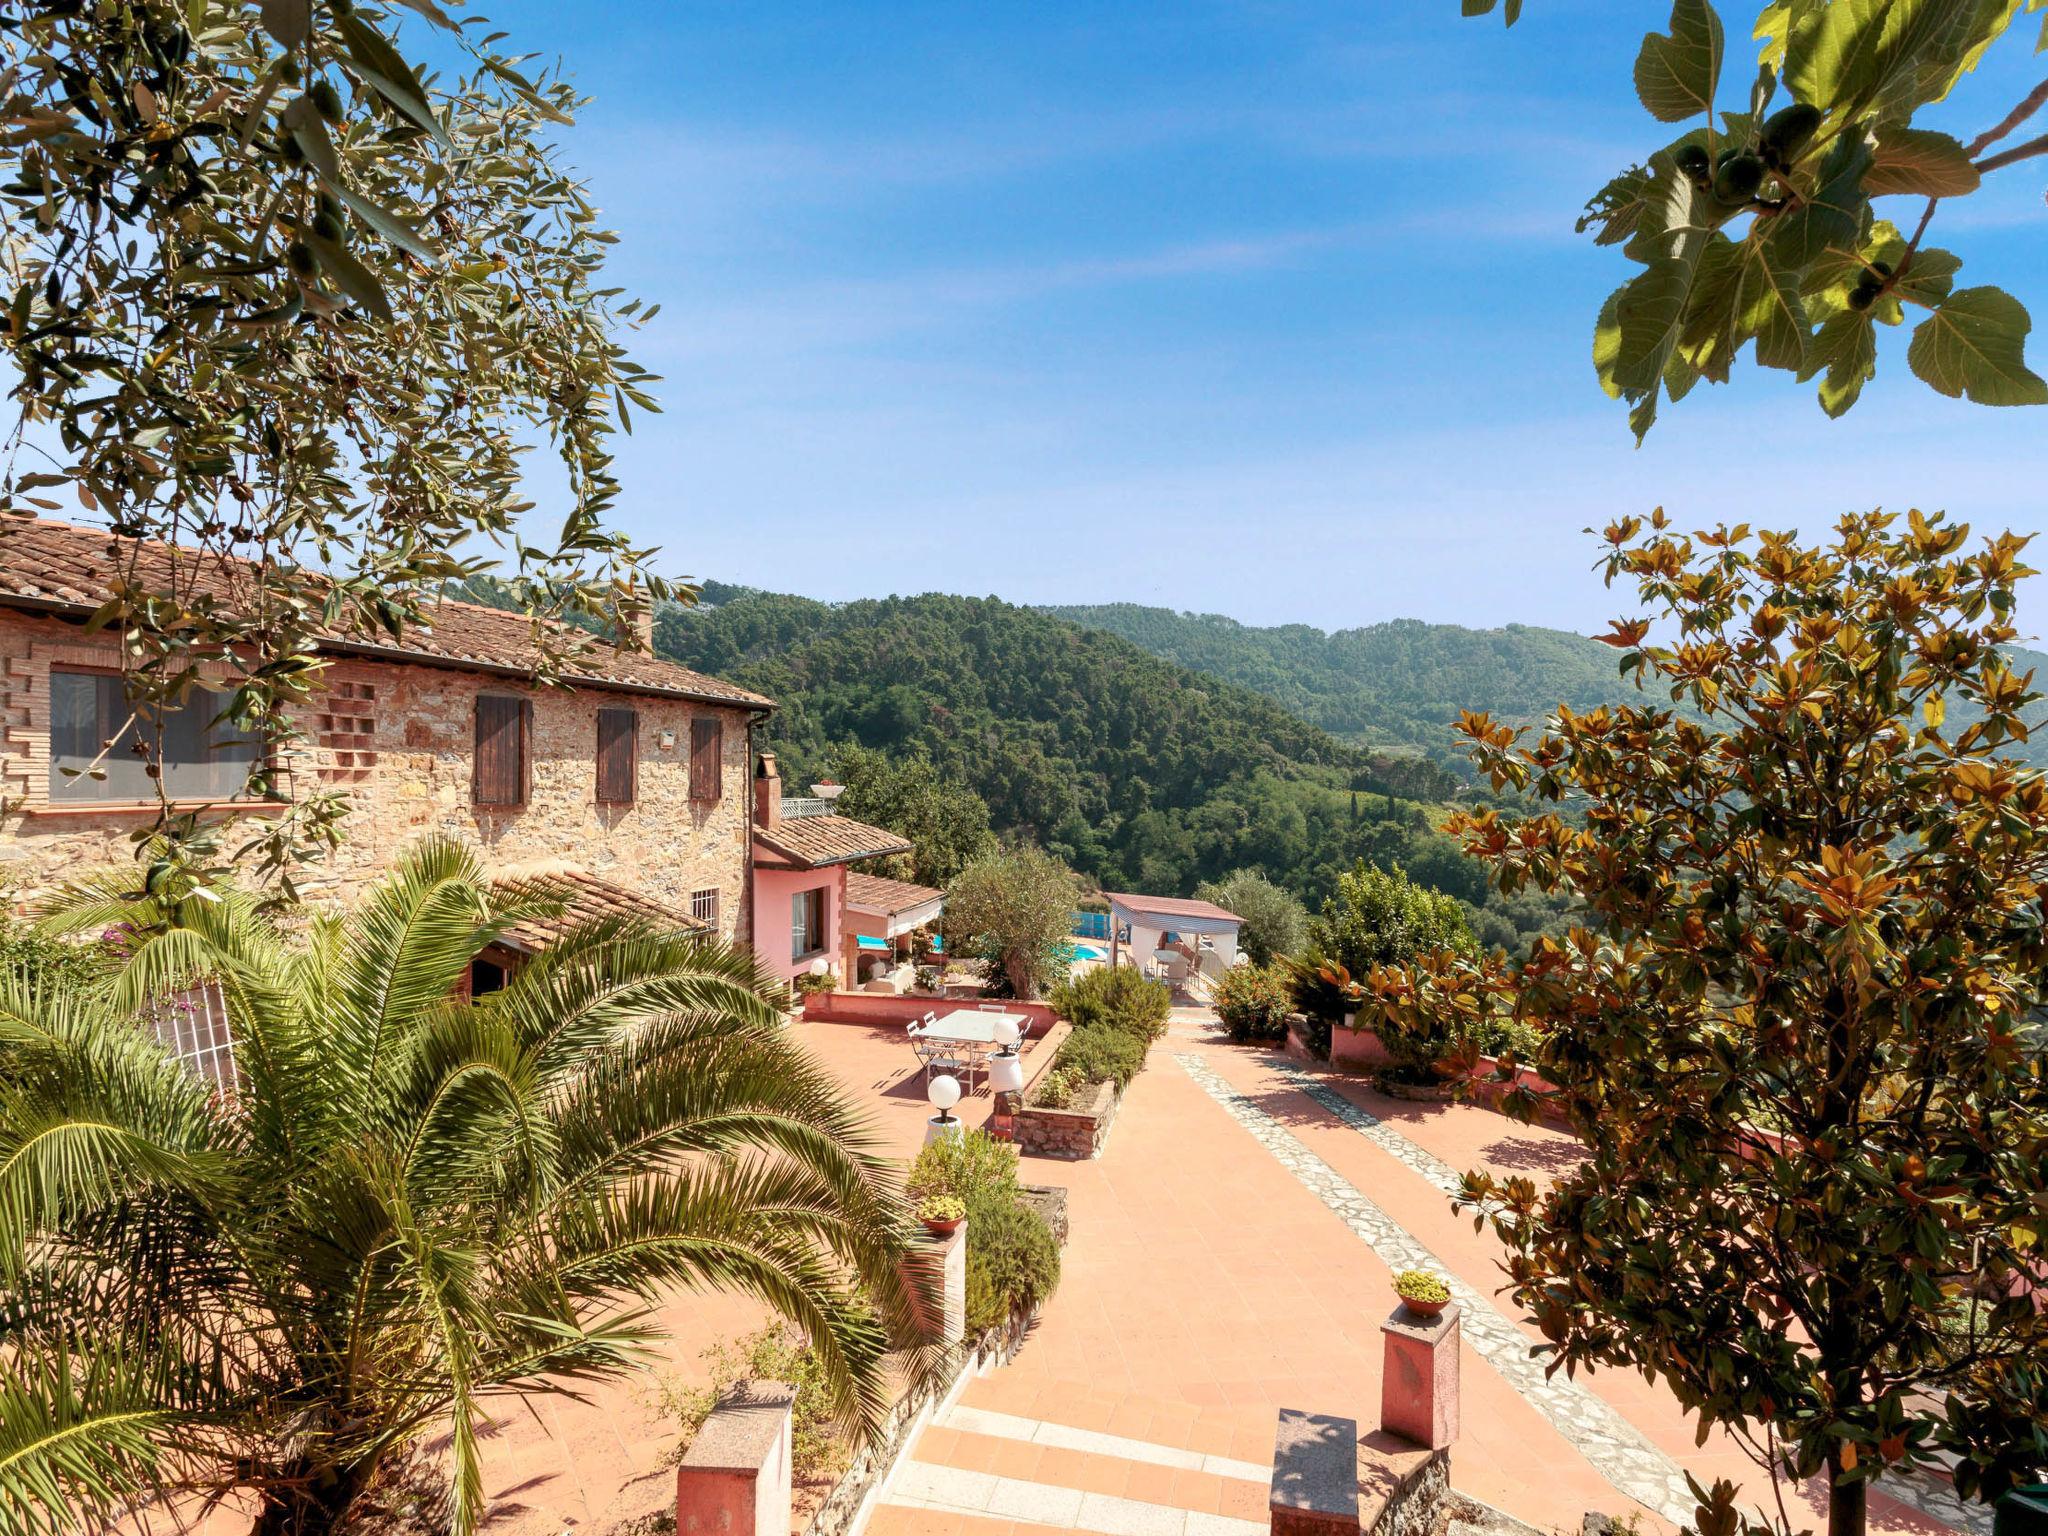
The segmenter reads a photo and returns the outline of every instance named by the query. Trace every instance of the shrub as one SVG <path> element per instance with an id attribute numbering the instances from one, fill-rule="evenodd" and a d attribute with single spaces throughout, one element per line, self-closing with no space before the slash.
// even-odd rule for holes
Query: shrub
<path id="1" fill-rule="evenodd" d="M 718 1396 L 735 1381 L 747 1378 L 767 1378 L 791 1383 L 796 1389 L 792 1428 L 792 1471 L 800 1479 L 826 1478 L 840 1472 L 847 1463 L 847 1443 L 834 1414 L 829 1383 L 813 1350 L 792 1327 L 773 1323 L 759 1331 L 713 1345 L 700 1356 L 709 1371 L 709 1385 L 685 1385 L 669 1377 L 655 1386 L 659 1410 L 676 1422 L 679 1439 L 666 1458 L 671 1466 L 679 1462 L 716 1406 Z"/>
<path id="2" fill-rule="evenodd" d="M 989 1189 L 967 1200 L 967 1319 L 970 1329 L 978 1331 L 1006 1323 L 1012 1316 L 1037 1308 L 1058 1286 L 1061 1265 L 1058 1245 L 1045 1219 L 1010 1192 Z"/>
<path id="3" fill-rule="evenodd" d="M 1114 1082 L 1120 1093 L 1144 1066 L 1148 1042 L 1145 1037 L 1107 1027 L 1075 1029 L 1062 1044 L 1054 1060 L 1054 1071 L 1065 1070 L 1084 1083 Z"/>
<path id="4" fill-rule="evenodd" d="M 821 974 L 801 973 L 792 982 L 792 989 L 799 1000 L 818 994 L 828 994 L 837 990 L 838 978 L 829 971 Z"/>
<path id="5" fill-rule="evenodd" d="M 1036 1091 L 1035 1103 L 1052 1108 L 1064 1108 L 1072 1104 L 1082 1091 L 1091 1086 L 1085 1078 L 1069 1067 L 1055 1066 L 1041 1081 Z"/>
<path id="6" fill-rule="evenodd" d="M 1076 1033 L 1093 1028 L 1104 1027 L 1138 1035 L 1148 1042 L 1164 1034 L 1171 1004 L 1171 990 L 1163 983 L 1146 978 L 1135 969 L 1098 967 L 1058 984 L 1049 998 L 1057 1014 L 1074 1025 Z"/>
<path id="7" fill-rule="evenodd" d="M 964 1219 L 966 1212 L 965 1203 L 958 1197 L 950 1195 L 931 1195 L 918 1202 L 917 1215 L 922 1222 L 950 1222 Z"/>
<path id="8" fill-rule="evenodd" d="M 1426 1302 L 1448 1302 L 1452 1293 L 1441 1278 L 1428 1272 L 1417 1270 L 1405 1270 L 1394 1275 L 1394 1289 L 1403 1300 Z"/>
<path id="9" fill-rule="evenodd" d="M 1018 1155 L 1015 1148 L 979 1130 L 942 1138 L 923 1148 L 910 1168 L 906 1188 L 912 1200 L 944 1195 L 971 1202 L 978 1194 L 994 1190 L 1014 1195 L 1018 1184 Z"/>
<path id="10" fill-rule="evenodd" d="M 1228 969 L 1213 993 L 1213 1006 L 1234 1041 L 1276 1041 L 1286 1039 L 1287 1017 L 1293 1006 L 1293 991 L 1288 973 L 1278 967 L 1241 964 Z"/>

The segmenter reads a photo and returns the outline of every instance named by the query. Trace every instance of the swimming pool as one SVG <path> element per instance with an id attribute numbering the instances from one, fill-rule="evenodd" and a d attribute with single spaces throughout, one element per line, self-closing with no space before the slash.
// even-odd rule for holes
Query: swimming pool
<path id="1" fill-rule="evenodd" d="M 1103 961 L 1108 957 L 1107 947 L 1074 939 L 1069 939 L 1065 945 L 1066 958 L 1070 965 L 1078 960 Z"/>

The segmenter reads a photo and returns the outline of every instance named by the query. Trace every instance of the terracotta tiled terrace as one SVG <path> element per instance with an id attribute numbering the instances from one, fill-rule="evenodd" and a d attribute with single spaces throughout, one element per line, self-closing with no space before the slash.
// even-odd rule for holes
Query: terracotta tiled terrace
<path id="1" fill-rule="evenodd" d="M 1086 1164 L 1027 1160 L 1026 1179 L 1069 1188 L 1072 1225 L 1061 1289 L 1012 1363 L 969 1383 L 951 1412 L 922 1434 L 866 1528 L 878 1535 L 1060 1530 L 1238 1536 L 1263 1529 L 1276 1414 L 1283 1406 L 1344 1415 L 1376 1427 L 1383 1319 L 1392 1308 L 1387 1248 L 1411 1241 L 1466 1288 L 1462 1435 L 1450 1456 L 1454 1487 L 1542 1529 L 1576 1531 L 1584 1512 L 1638 1513 L 1647 1532 L 1672 1523 L 1617 1484 L 1643 1489 L 1655 1478 L 1734 1476 L 1757 1501 L 1770 1492 L 1739 1448 L 1717 1435 L 1703 1446 L 1666 1392 L 1612 1372 L 1549 1388 L 1509 1357 L 1538 1335 L 1496 1312 L 1490 1339 L 1476 1310 L 1503 1307 L 1492 1239 L 1455 1214 L 1435 1177 L 1480 1164 L 1544 1177 L 1569 1164 L 1575 1144 L 1556 1130 L 1523 1127 L 1478 1106 L 1406 1103 L 1268 1051 L 1228 1045 L 1205 1011 L 1183 1009 L 1126 1098 L 1103 1158 Z M 669 1439 L 643 1384 L 507 1415 L 490 1454 L 494 1533 L 650 1530 L 673 1493 L 659 1458 Z M 881 1134 L 908 1156 L 922 1139 L 922 1081 L 898 1031 L 815 1023 L 797 1027 L 849 1086 L 872 1097 Z M 704 1345 L 754 1324 L 754 1309 L 724 1298 L 679 1297 L 667 1307 L 675 1374 L 689 1376 Z M 1896 1500 L 1873 1497 L 1873 1530 L 1937 1536 L 1944 1524 Z M 985 1096 L 961 1106 L 972 1124 L 987 1116 Z"/>

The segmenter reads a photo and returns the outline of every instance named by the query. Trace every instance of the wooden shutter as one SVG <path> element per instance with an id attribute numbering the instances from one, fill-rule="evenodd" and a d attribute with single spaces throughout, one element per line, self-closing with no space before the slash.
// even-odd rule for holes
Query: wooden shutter
<path id="1" fill-rule="evenodd" d="M 597 711 L 596 798 L 600 804 L 631 805 L 636 797 L 638 714 L 631 708 L 602 708 Z"/>
<path id="2" fill-rule="evenodd" d="M 493 806 L 514 806 L 526 803 L 530 763 L 529 745 L 531 710 L 530 700 L 483 694 L 476 701 L 473 789 L 475 804 Z"/>
<path id="3" fill-rule="evenodd" d="M 692 719 L 691 726 L 690 794 L 693 800 L 716 801 L 722 797 L 722 721 L 714 717 Z"/>

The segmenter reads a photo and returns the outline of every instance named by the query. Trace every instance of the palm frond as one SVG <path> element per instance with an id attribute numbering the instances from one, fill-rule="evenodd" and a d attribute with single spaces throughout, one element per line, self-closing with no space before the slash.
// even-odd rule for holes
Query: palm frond
<path id="1" fill-rule="evenodd" d="M 0 1355 L 0 1536 L 60 1536 L 77 1530 L 84 1515 L 108 1516 L 158 1483 L 167 1459 L 189 1435 L 190 1420 L 177 1387 L 175 1362 L 162 1356 L 135 1356 L 104 1348 L 77 1353 L 61 1342 L 48 1352 L 17 1346 Z"/>

